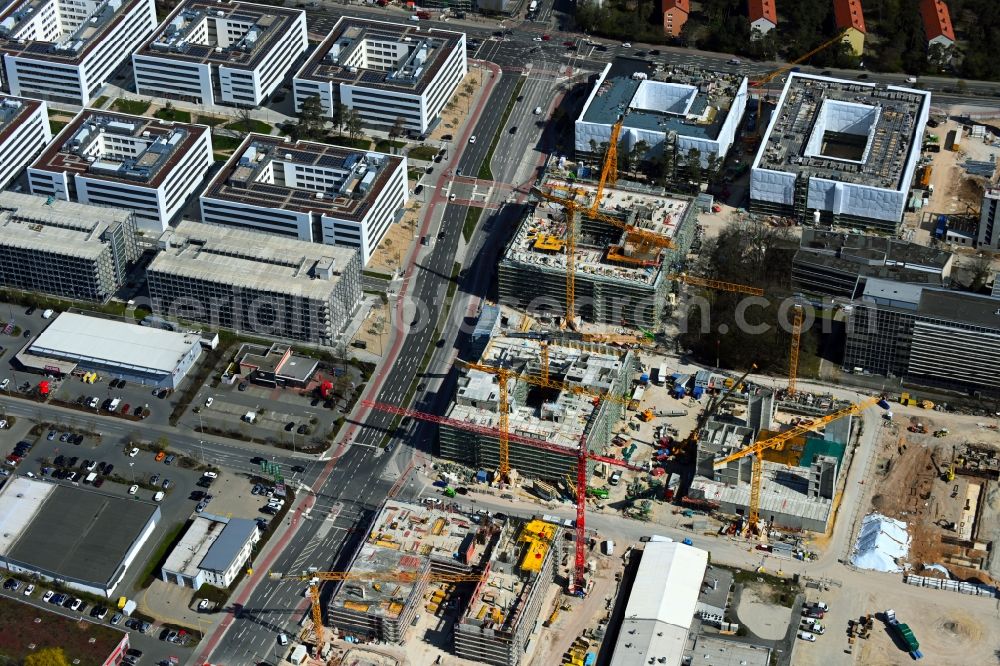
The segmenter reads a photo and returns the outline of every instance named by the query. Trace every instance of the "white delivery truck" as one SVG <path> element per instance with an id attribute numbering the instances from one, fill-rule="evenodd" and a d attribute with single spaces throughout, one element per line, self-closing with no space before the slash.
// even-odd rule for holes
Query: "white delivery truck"
<path id="1" fill-rule="evenodd" d="M 607 540 L 601 543 L 601 549 L 603 554 L 609 556 L 613 555 L 615 546 L 614 541 L 610 540 Z"/>

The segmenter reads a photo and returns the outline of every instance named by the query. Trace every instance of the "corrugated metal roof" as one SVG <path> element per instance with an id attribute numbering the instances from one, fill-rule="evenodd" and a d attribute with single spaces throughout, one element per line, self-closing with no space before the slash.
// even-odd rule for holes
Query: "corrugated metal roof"
<path id="1" fill-rule="evenodd" d="M 230 518 L 219 536 L 211 546 L 199 565 L 200 569 L 223 572 L 227 570 L 236 558 L 240 551 L 258 528 L 255 521 L 247 519 Z"/>

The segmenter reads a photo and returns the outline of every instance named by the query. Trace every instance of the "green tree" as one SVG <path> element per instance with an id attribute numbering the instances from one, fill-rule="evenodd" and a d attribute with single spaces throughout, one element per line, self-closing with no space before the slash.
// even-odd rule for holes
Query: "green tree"
<path id="1" fill-rule="evenodd" d="M 331 121 L 335 130 L 337 131 L 339 136 L 346 120 L 348 113 L 347 107 L 342 103 L 338 101 L 333 106 L 331 110 Z"/>
<path id="2" fill-rule="evenodd" d="M 703 177 L 703 170 L 701 164 L 701 154 L 699 150 L 695 148 L 691 148 L 684 156 L 683 164 L 684 166 L 684 176 L 687 181 L 698 184 L 702 183 Z"/>
<path id="3" fill-rule="evenodd" d="M 345 125 L 349 136 L 353 139 L 358 139 L 363 133 L 363 122 L 360 114 L 356 109 L 351 109 L 347 116 Z"/>
<path id="4" fill-rule="evenodd" d="M 297 130 L 299 139 L 314 140 L 322 137 L 325 121 L 322 105 L 319 96 L 311 96 L 303 101 L 298 116 Z"/>
<path id="5" fill-rule="evenodd" d="M 70 666 L 69 662 L 61 646 L 42 649 L 26 656 L 23 662 L 24 666 Z"/>

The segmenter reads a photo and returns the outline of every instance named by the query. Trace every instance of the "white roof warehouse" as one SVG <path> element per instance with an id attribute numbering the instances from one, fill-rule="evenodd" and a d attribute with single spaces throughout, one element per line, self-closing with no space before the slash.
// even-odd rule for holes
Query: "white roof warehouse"
<path id="1" fill-rule="evenodd" d="M 179 383 L 195 363 L 201 352 L 200 336 L 195 333 L 180 333 L 113 320 L 70 313 L 62 313 L 47 326 L 27 349 L 28 355 L 74 363 L 85 369 L 98 371 L 145 384 L 173 388 Z"/>

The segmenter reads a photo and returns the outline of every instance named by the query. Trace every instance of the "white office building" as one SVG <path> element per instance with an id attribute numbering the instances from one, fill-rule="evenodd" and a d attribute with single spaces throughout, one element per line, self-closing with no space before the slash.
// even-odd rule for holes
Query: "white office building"
<path id="1" fill-rule="evenodd" d="M 330 114 L 337 103 L 357 111 L 367 126 L 384 128 L 393 126 L 402 117 L 406 131 L 416 134 L 426 133 L 436 125 L 442 110 L 468 71 L 464 33 L 377 21 L 344 16 L 340 18 L 330 33 L 293 79 L 296 110 L 308 98 L 318 96 L 323 109 Z"/>
<path id="2" fill-rule="evenodd" d="M 251 134 L 200 195 L 202 222 L 257 231 L 303 240 L 358 249 L 363 264 L 367 263 L 391 224 L 402 217 L 407 198 L 407 161 L 405 157 L 356 150 L 344 147 Z"/>
<path id="3" fill-rule="evenodd" d="M 197 590 L 205 583 L 224 590 L 229 587 L 244 567 L 250 563 L 254 545 L 260 540 L 260 532 L 254 519 L 231 518 L 202 513 L 192 520 L 184 535 L 171 552 L 160 571 L 161 580 Z"/>
<path id="4" fill-rule="evenodd" d="M 927 91 L 794 73 L 788 77 L 752 166 L 750 186 L 750 210 L 761 214 L 791 217 L 801 222 L 869 229 L 893 235 L 901 222 L 920 152 L 932 97 Z"/>
<path id="5" fill-rule="evenodd" d="M 162 232 L 181 210 L 189 196 L 194 194 L 214 161 L 209 127 L 162 121 L 157 119 L 84 109 L 28 169 L 29 185 L 33 193 L 73 201 L 133 210 L 139 231 Z"/>
<path id="6" fill-rule="evenodd" d="M 308 47 L 306 18 L 304 10 L 231 1 L 187 0 L 179 4 L 151 38 L 144 43 L 132 57 L 136 89 L 139 94 L 178 99 L 204 105 L 217 104 L 258 107 L 278 88 L 293 65 Z"/>
<path id="7" fill-rule="evenodd" d="M 11 94 L 86 106 L 98 96 L 115 71 L 137 46 L 151 34 L 157 24 L 154 0 L 26 0 L 19 2 L 10 2 L 0 13 L 0 51 L 3 55 L 3 86 Z"/>
<path id="8" fill-rule="evenodd" d="M 48 119 L 46 102 L 37 100 L 0 95 L 0 189 L 7 187 L 44 148 L 53 139 Z"/>
<path id="9" fill-rule="evenodd" d="M 653 158 L 666 150 L 675 151 L 681 164 L 691 150 L 697 150 L 702 166 L 707 166 L 710 154 L 723 159 L 731 147 L 743 116 L 748 98 L 746 77 L 737 74 L 676 67 L 660 71 L 646 59 L 619 57 L 607 65 L 598 76 L 575 124 L 575 148 L 578 155 L 603 156 L 614 125 L 621 115 L 626 114 L 619 137 L 619 152 L 630 152 L 641 142 L 647 146 L 646 158 Z"/>

